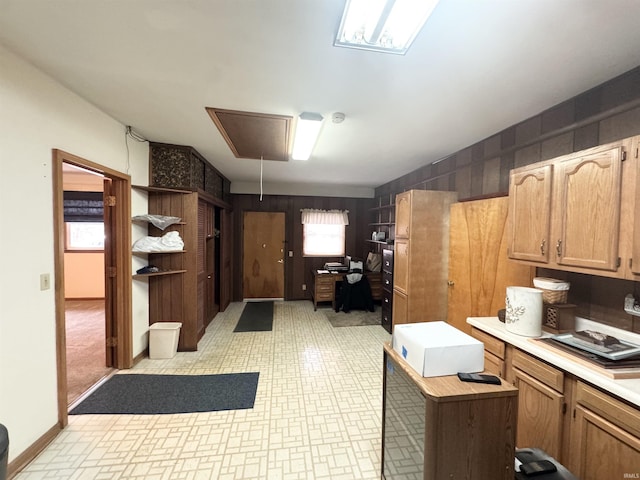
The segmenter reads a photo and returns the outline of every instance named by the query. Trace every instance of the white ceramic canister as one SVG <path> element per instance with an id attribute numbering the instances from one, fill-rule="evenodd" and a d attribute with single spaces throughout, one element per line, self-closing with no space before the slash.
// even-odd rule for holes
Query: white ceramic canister
<path id="1" fill-rule="evenodd" d="M 506 301 L 505 324 L 506 330 L 519 335 L 531 337 L 539 337 L 542 333 L 542 312 L 543 308 L 542 291 L 535 288 L 515 286 L 508 286 L 506 289 Z"/>

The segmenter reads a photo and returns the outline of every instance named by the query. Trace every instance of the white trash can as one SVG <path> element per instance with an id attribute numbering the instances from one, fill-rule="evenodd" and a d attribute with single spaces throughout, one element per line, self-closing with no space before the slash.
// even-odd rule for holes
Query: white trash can
<path id="1" fill-rule="evenodd" d="M 149 359 L 169 359 L 174 357 L 177 351 L 180 329 L 182 324 L 179 322 L 158 322 L 151 325 L 149 331 Z"/>

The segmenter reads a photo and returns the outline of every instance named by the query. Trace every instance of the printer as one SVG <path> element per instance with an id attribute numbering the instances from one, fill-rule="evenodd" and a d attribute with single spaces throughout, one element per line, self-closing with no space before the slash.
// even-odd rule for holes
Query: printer
<path id="1" fill-rule="evenodd" d="M 349 266 L 339 262 L 328 262 L 324 264 L 324 269 L 329 271 L 330 272 L 346 272 L 349 270 Z"/>

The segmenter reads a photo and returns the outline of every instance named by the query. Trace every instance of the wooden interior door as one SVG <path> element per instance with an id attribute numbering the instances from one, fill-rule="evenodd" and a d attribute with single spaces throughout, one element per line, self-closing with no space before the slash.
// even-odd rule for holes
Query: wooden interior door
<path id="1" fill-rule="evenodd" d="M 117 326 L 113 316 L 116 309 L 116 284 L 115 280 L 116 272 L 115 247 L 113 240 L 113 234 L 116 230 L 115 217 L 113 208 L 116 204 L 115 196 L 112 191 L 112 180 L 106 177 L 103 182 L 104 224 L 105 237 L 104 242 L 105 290 L 105 342 L 106 346 L 105 351 L 105 367 L 113 367 L 115 364 L 114 360 L 115 356 L 114 351 L 117 345 Z"/>
<path id="2" fill-rule="evenodd" d="M 284 257 L 285 235 L 285 212 L 244 212 L 243 223 L 243 295 L 244 299 L 284 299 Z"/>
<path id="3" fill-rule="evenodd" d="M 507 256 L 507 231 L 506 227 L 509 201 L 508 197 L 495 198 L 451 204 L 450 211 L 449 273 L 448 280 L 448 307 L 447 322 L 465 333 L 471 334 L 471 326 L 467 324 L 466 319 L 471 316 L 496 316 L 498 310 L 505 307 L 506 287 L 511 285 L 530 286 L 534 273 L 534 269 L 509 260 Z"/>

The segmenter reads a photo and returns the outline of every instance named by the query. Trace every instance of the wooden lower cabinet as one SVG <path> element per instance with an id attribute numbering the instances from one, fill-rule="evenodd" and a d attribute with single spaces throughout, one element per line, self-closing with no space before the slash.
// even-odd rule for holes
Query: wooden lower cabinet
<path id="1" fill-rule="evenodd" d="M 592 480 L 634 478 L 640 478 L 640 413 L 637 409 L 625 404 L 590 386 L 578 381 L 575 398 L 575 416 L 572 427 L 572 437 L 571 462 L 566 463 L 581 480 Z"/>
<path id="2" fill-rule="evenodd" d="M 455 375 L 440 377 L 423 378 L 409 366 L 387 343 L 384 348 L 382 468 L 382 478 L 386 480 L 433 480 L 456 479 L 479 480 L 510 480 L 514 479 L 515 433 L 517 390 L 506 382 L 499 386 L 474 384 L 460 381 Z"/>
<path id="3" fill-rule="evenodd" d="M 313 304 L 314 304 L 314 310 L 317 310 L 317 304 L 320 302 L 331 302 L 333 308 L 335 308 L 335 279 L 332 275 L 326 274 L 318 274 L 316 270 L 314 270 L 312 275 L 313 283 L 311 291 Z"/>
<path id="4" fill-rule="evenodd" d="M 582 480 L 592 480 L 640 478 L 640 408 L 626 403 L 570 375 L 565 372 L 474 327 L 471 335 L 485 343 L 485 370 L 496 374 L 493 363 L 487 360 L 492 357 L 504 362 L 505 377 L 518 388 L 518 414 L 516 444 L 517 448 L 540 448 L 560 462 L 576 476 Z"/>
<path id="5" fill-rule="evenodd" d="M 527 448 L 531 447 L 540 448 L 556 459 L 561 459 L 563 411 L 565 401 L 564 395 L 547 386 L 519 369 L 514 368 L 515 385 L 519 391 L 518 414 L 518 430 L 516 444 L 518 448 Z"/>

